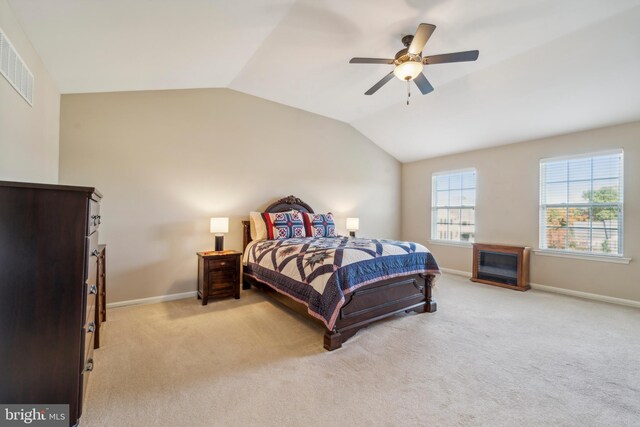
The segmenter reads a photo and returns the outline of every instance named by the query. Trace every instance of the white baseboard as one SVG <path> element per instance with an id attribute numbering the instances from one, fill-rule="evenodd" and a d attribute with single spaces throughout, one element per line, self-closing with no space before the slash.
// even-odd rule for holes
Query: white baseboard
<path id="1" fill-rule="evenodd" d="M 592 300 L 633 307 L 640 308 L 640 301 L 631 300 L 590 293 L 538 284 L 530 282 L 530 286 L 534 289 L 542 291 L 567 295 Z M 116 302 L 107 304 L 107 308 L 114 308 L 135 305 L 151 304 L 195 297 L 198 292 L 195 291 L 181 293 L 124 301 Z M 467 278 L 471 278 L 471 273 L 459 270 L 446 268 L 440 268 L 443 273 L 461 276 Z"/>
<path id="2" fill-rule="evenodd" d="M 169 301 L 189 298 L 193 298 L 197 295 L 197 291 L 191 291 L 189 292 L 179 293 L 161 296 L 138 299 L 109 303 L 105 306 L 108 308 L 114 308 L 127 306 L 134 305 L 139 305 L 152 304 Z"/>
<path id="3" fill-rule="evenodd" d="M 440 270 L 444 273 L 456 275 L 468 278 L 472 278 L 472 274 L 473 273 L 464 271 L 446 268 L 440 268 Z"/>
<path id="4" fill-rule="evenodd" d="M 631 300 L 613 297 L 585 292 L 550 286 L 533 283 L 529 283 L 532 289 L 571 296 L 592 300 L 633 307 L 640 308 L 640 301 Z M 456 275 L 469 278 L 473 275 L 469 272 L 446 268 L 440 268 L 443 273 Z"/>
<path id="5" fill-rule="evenodd" d="M 640 301 L 619 298 L 602 295 L 567 289 L 532 283 L 530 283 L 531 288 L 542 291 L 555 293 L 587 299 L 632 307 L 640 308 Z"/>

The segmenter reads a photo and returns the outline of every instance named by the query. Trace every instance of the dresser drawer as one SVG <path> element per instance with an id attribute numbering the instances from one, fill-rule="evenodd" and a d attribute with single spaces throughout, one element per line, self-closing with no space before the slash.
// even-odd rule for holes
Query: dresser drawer
<path id="1" fill-rule="evenodd" d="M 82 330 L 84 334 L 84 345 L 83 360 L 85 360 L 85 365 L 88 358 L 93 355 L 94 342 L 94 338 L 95 330 L 91 328 L 95 328 L 95 324 L 96 323 L 92 322 L 86 325 Z"/>
<path id="2" fill-rule="evenodd" d="M 94 366 L 93 355 L 93 333 L 90 338 L 91 338 L 85 347 L 87 347 L 88 351 L 85 355 L 84 362 L 81 367 L 80 382 L 82 384 L 82 388 L 79 394 L 79 416 L 82 412 L 83 406 L 84 401 L 86 397 L 86 393 L 88 386 L 89 379 Z"/>
<path id="3" fill-rule="evenodd" d="M 97 289 L 96 285 L 86 285 L 85 292 L 85 305 L 83 311 L 84 316 L 83 324 L 95 319 L 89 317 L 92 312 L 95 317 L 96 302 L 97 300 L 96 295 Z"/>
<path id="4" fill-rule="evenodd" d="M 98 233 L 96 232 L 86 238 L 86 253 L 85 257 L 86 261 L 86 274 L 85 279 L 86 283 L 93 284 L 97 284 L 98 266 L 99 251 L 98 248 Z"/>
<path id="5" fill-rule="evenodd" d="M 98 229 L 101 221 L 100 212 L 100 204 L 92 199 L 89 199 L 89 211 L 88 226 L 87 235 L 91 234 Z"/>
<path id="6" fill-rule="evenodd" d="M 211 271 L 228 270 L 232 271 L 235 270 L 237 261 L 232 258 L 228 258 L 224 259 L 219 259 L 207 261 L 207 268 Z"/>

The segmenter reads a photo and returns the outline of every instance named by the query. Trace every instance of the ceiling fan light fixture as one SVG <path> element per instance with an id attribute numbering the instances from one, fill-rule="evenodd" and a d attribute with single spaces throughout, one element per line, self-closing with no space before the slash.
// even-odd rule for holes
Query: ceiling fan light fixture
<path id="1" fill-rule="evenodd" d="M 418 76 L 422 72 L 423 68 L 422 62 L 414 61 L 406 61 L 396 66 L 393 72 L 395 76 L 399 79 L 403 81 L 412 80 Z"/>

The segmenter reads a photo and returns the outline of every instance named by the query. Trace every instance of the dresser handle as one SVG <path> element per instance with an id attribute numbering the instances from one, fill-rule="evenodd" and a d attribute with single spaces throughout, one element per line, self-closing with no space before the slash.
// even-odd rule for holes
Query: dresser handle
<path id="1" fill-rule="evenodd" d="M 91 252 L 91 256 L 93 256 L 98 257 L 100 253 L 99 252 L 97 249 L 95 249 Z"/>
<path id="2" fill-rule="evenodd" d="M 95 321 L 94 323 L 93 321 L 88 324 L 88 332 L 94 332 L 95 328 Z"/>
<path id="3" fill-rule="evenodd" d="M 91 285 L 89 290 L 89 294 L 97 294 L 97 287 L 94 283 L 93 285 Z"/>
<path id="4" fill-rule="evenodd" d="M 97 218 L 97 224 L 100 225 L 101 223 L 101 215 L 98 215 Z"/>
<path id="5" fill-rule="evenodd" d="M 94 366 L 94 364 L 93 359 L 89 359 L 86 364 L 85 367 L 85 371 L 90 372 L 93 370 Z"/>

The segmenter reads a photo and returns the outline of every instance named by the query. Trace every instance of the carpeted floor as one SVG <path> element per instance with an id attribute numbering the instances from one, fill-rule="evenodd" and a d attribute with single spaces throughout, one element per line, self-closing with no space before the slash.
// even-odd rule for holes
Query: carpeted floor
<path id="1" fill-rule="evenodd" d="M 108 321 L 103 327 L 103 347 L 95 352 L 96 367 L 92 375 L 81 425 L 85 427 L 114 426 L 572 426 L 640 426 L 640 310 L 536 291 L 520 292 L 472 283 L 462 277 L 442 276 L 434 292 L 438 313 L 401 315 L 361 331 L 336 352 L 326 352 L 322 347 L 323 329 L 281 307 L 256 291 L 244 291 L 240 300 L 220 300 L 203 307 L 195 298 L 159 304 L 109 310 Z"/>

